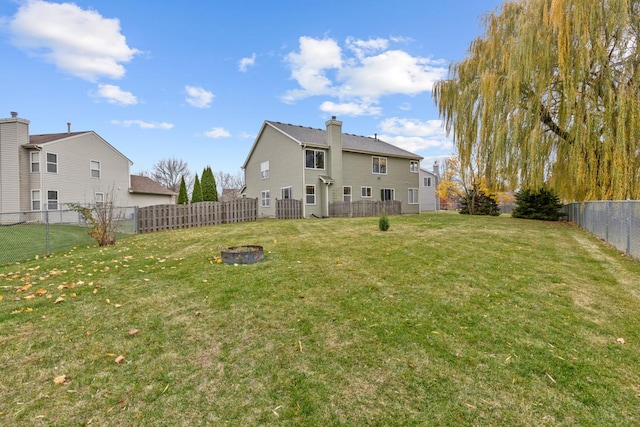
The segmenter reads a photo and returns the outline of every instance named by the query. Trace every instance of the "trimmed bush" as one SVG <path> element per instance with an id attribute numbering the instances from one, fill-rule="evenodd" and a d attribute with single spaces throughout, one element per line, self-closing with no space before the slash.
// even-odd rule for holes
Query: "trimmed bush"
<path id="1" fill-rule="evenodd" d="M 382 212 L 380 215 L 379 220 L 379 229 L 382 231 L 386 231 L 390 228 L 389 218 L 386 212 Z"/>

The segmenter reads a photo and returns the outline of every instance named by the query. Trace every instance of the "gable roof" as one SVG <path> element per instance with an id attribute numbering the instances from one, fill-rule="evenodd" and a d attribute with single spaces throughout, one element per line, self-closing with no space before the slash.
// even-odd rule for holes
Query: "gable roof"
<path id="1" fill-rule="evenodd" d="M 139 175 L 131 175 L 131 192 L 134 193 L 155 194 L 164 195 L 174 195 L 177 194 L 170 190 L 148 177 Z"/>
<path id="2" fill-rule="evenodd" d="M 133 163 L 130 159 L 93 131 L 80 131 L 76 132 L 71 132 L 47 134 L 29 135 L 29 143 L 21 145 L 25 148 L 36 148 L 45 144 L 58 142 L 67 139 L 74 138 L 78 136 L 91 134 L 98 138 L 119 155 L 132 165 Z"/>
<path id="3" fill-rule="evenodd" d="M 423 157 L 420 156 L 376 138 L 364 136 L 342 133 L 342 139 L 343 151 L 349 151 L 370 154 L 375 154 L 421 160 Z M 328 148 L 326 134 L 326 130 L 300 126 L 271 121 L 264 122 L 286 134 L 301 144 L 310 144 Z"/>

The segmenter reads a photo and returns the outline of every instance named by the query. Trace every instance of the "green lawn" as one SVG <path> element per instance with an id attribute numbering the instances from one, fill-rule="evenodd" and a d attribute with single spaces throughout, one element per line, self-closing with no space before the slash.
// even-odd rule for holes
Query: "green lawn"
<path id="1" fill-rule="evenodd" d="M 85 247 L 51 257 L 0 268 L 0 425 L 74 425 L 193 426 L 202 425 L 409 426 L 615 426 L 640 424 L 640 263 L 624 257 L 595 238 L 570 225 L 513 219 L 509 217 L 473 217 L 443 213 L 390 218 L 389 232 L 378 231 L 378 218 L 297 220 L 270 220 L 126 237 L 109 248 Z M 216 263 L 221 247 L 249 244 L 265 246 L 265 259 L 257 264 L 235 265 Z"/>
<path id="2" fill-rule="evenodd" d="M 22 224 L 10 226 L 0 226 L 0 264 L 5 264 L 9 262 L 18 262 L 47 254 L 47 242 L 46 229 L 44 224 Z M 64 252 L 78 245 L 91 245 L 95 243 L 88 234 L 88 228 L 75 225 L 49 225 L 49 252 L 52 253 Z"/>

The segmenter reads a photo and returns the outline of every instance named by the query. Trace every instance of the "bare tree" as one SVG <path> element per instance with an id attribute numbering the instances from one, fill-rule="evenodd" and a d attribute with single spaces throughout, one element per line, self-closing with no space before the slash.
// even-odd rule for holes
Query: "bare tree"
<path id="1" fill-rule="evenodd" d="M 151 178 L 170 190 L 179 193 L 181 179 L 183 176 L 188 187 L 192 181 L 192 175 L 185 161 L 173 157 L 171 158 L 161 159 L 154 164 L 153 170 L 150 175 Z"/>
<path id="2" fill-rule="evenodd" d="M 240 196 L 240 191 L 244 185 L 244 178 L 242 172 L 240 171 L 235 175 L 225 172 L 219 171 L 215 173 L 215 178 L 221 197 L 220 199 L 225 201 L 231 199 L 236 198 Z"/>

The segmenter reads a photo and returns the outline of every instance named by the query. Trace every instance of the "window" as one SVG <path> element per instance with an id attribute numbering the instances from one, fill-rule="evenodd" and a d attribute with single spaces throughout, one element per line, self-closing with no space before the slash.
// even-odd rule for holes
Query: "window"
<path id="1" fill-rule="evenodd" d="M 386 174 L 387 172 L 387 159 L 383 157 L 373 157 L 372 160 L 372 173 L 377 174 Z"/>
<path id="2" fill-rule="evenodd" d="M 418 204 L 418 189 L 416 188 L 409 188 L 408 191 L 408 204 Z"/>
<path id="3" fill-rule="evenodd" d="M 32 151 L 31 153 L 30 151 L 31 170 L 32 173 L 39 173 L 40 171 L 40 167 L 39 169 L 40 163 L 40 157 L 39 152 L 35 151 Z"/>
<path id="4" fill-rule="evenodd" d="M 411 160 L 410 163 L 410 172 L 414 172 L 415 173 L 419 172 L 419 161 Z"/>
<path id="5" fill-rule="evenodd" d="M 292 187 L 285 187 L 281 189 L 281 198 L 284 199 L 292 199 Z"/>
<path id="6" fill-rule="evenodd" d="M 40 190 L 31 190 L 31 208 L 33 211 L 37 211 L 41 210 L 41 199 Z"/>
<path id="7" fill-rule="evenodd" d="M 382 201 L 393 200 L 395 199 L 395 191 L 394 189 L 386 188 L 382 188 L 381 191 L 381 199 Z"/>
<path id="8" fill-rule="evenodd" d="M 104 193 L 100 192 L 96 192 L 94 197 L 96 206 L 102 206 L 104 203 Z"/>
<path id="9" fill-rule="evenodd" d="M 423 186 L 426 187 L 431 187 L 431 177 L 424 177 L 423 180 Z"/>
<path id="10" fill-rule="evenodd" d="M 363 186 L 362 188 L 361 186 L 361 197 L 364 198 L 371 198 L 372 196 L 372 187 Z"/>
<path id="11" fill-rule="evenodd" d="M 264 179 L 269 178 L 269 161 L 266 161 L 261 163 L 261 179 Z"/>
<path id="12" fill-rule="evenodd" d="M 307 185 L 306 188 L 305 192 L 306 198 L 306 204 L 311 205 L 315 205 L 316 201 L 316 197 L 315 190 L 316 189 L 315 185 Z"/>
<path id="13" fill-rule="evenodd" d="M 321 150 L 306 149 L 305 152 L 305 167 L 309 169 L 325 169 L 325 152 Z"/>
<path id="14" fill-rule="evenodd" d="M 92 161 L 94 160 L 90 161 L 90 174 L 91 178 L 100 178 L 101 176 L 101 165 L 99 161 Z"/>
<path id="15" fill-rule="evenodd" d="M 346 202 L 351 202 L 352 200 L 352 187 L 350 186 L 344 186 L 343 189 L 343 201 Z"/>
<path id="16" fill-rule="evenodd" d="M 266 190 L 261 192 L 261 206 L 264 207 L 269 207 L 270 205 L 270 191 L 268 190 Z"/>
<path id="17" fill-rule="evenodd" d="M 47 166 L 46 164 L 47 172 L 52 173 L 57 173 L 58 169 L 57 154 L 51 153 L 47 153 L 46 156 Z"/>
<path id="18" fill-rule="evenodd" d="M 47 192 L 47 210 L 57 210 L 58 208 L 58 191 L 54 191 L 50 190 L 48 191 Z"/>

